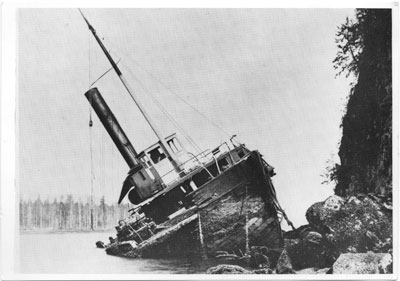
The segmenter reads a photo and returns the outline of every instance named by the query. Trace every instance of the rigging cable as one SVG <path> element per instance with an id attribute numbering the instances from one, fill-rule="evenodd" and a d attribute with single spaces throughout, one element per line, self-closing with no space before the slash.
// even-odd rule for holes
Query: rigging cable
<path id="1" fill-rule="evenodd" d="M 127 73 L 128 71 L 137 81 L 140 86 L 151 98 L 171 122 L 176 126 L 178 130 L 180 130 L 182 134 L 198 153 L 201 153 L 201 149 L 197 144 L 187 133 L 183 127 L 179 125 L 179 124 L 172 116 L 162 105 L 155 97 L 143 84 L 129 69 L 127 69 Z"/>
<path id="2" fill-rule="evenodd" d="M 112 70 L 114 69 L 112 67 L 110 68 L 96 79 L 95 81 L 91 83 L 89 87 L 89 88 L 91 87 L 102 78 Z M 117 66 L 118 64 L 119 63 L 121 59 L 119 59 L 116 63 Z M 90 83 L 90 79 L 89 82 Z"/>
<path id="3" fill-rule="evenodd" d="M 148 90 L 144 87 L 142 83 L 140 83 L 142 88 L 150 95 L 153 100 L 163 112 L 172 123 L 174 123 L 177 128 L 181 130 L 182 133 L 191 145 L 201 154 L 201 150 L 197 144 L 190 137 L 184 130 L 173 118 L 163 107 Z M 134 62 L 143 70 L 155 80 L 167 89 L 181 100 L 192 108 L 212 124 L 227 135 L 229 136 L 230 135 L 213 122 L 191 105 L 184 100 L 167 86 L 158 79 L 148 71 L 139 63 L 135 60 L 132 59 L 133 63 Z M 111 69 L 109 69 L 99 77 L 96 81 L 92 83 L 92 85 L 108 73 Z M 139 82 L 141 81 L 135 77 Z"/>
<path id="4" fill-rule="evenodd" d="M 266 186 L 270 186 L 269 190 L 271 197 L 273 203 L 277 211 L 281 213 L 282 217 L 286 220 L 287 224 L 292 227 L 293 230 L 297 229 L 295 227 L 286 214 L 285 211 L 280 204 L 277 198 L 276 192 L 270 176 L 265 173 L 265 165 L 269 166 L 267 162 L 266 162 L 262 159 L 260 154 L 258 152 L 258 159 L 260 166 L 261 166 L 264 179 Z"/>
<path id="5" fill-rule="evenodd" d="M 205 115 L 201 112 L 195 107 L 180 96 L 174 91 L 164 83 L 156 77 L 150 72 L 146 69 L 138 62 L 130 57 L 130 61 L 131 60 L 136 64 L 144 71 L 160 84 L 164 87 L 174 95 L 180 100 L 197 112 L 200 115 L 214 126 L 223 133 L 229 137 L 232 135 L 226 132 L 226 131 L 211 120 Z"/>
<path id="6" fill-rule="evenodd" d="M 93 200 L 94 188 L 93 189 L 94 183 L 94 178 L 93 155 L 92 133 L 93 120 L 92 119 L 92 97 L 90 98 L 89 111 L 89 135 L 90 157 L 90 171 L 91 169 L 90 176 L 90 227 L 93 232 L 94 228 L 94 221 L 93 204 L 94 204 Z M 89 35 L 89 39 L 88 58 L 88 64 L 89 62 L 88 71 L 88 85 L 89 85 L 88 89 L 90 89 L 91 85 L 90 83 L 91 79 L 91 42 L 90 33 Z"/>

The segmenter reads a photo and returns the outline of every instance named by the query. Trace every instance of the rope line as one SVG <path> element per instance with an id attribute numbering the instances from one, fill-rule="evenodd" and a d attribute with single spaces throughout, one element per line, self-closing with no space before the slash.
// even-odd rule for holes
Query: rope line
<path id="1" fill-rule="evenodd" d="M 148 94 L 155 103 L 161 110 L 172 123 L 180 130 L 182 134 L 188 142 L 192 145 L 195 150 L 199 153 L 202 151 L 201 149 L 193 139 L 189 136 L 185 130 L 173 117 L 162 105 L 156 98 L 147 88 L 132 72 L 128 70 L 128 71 L 135 79 L 138 83 L 141 88 Z"/>
<path id="2" fill-rule="evenodd" d="M 190 107 L 200 115 L 214 126 L 219 130 L 229 137 L 232 135 L 230 134 L 211 120 L 205 115 L 201 112 L 195 107 L 184 99 L 178 94 L 169 87 L 145 68 L 137 61 L 133 59 L 130 57 L 131 60 L 150 76 L 164 87 L 180 100 Z"/>
<path id="3" fill-rule="evenodd" d="M 290 220 L 286 214 L 284 210 L 278 201 L 275 189 L 271 179 L 269 175 L 267 176 L 265 172 L 264 166 L 264 162 L 268 165 L 261 157 L 259 153 L 258 154 L 258 158 L 260 166 L 261 166 L 265 182 L 270 188 L 269 190 L 272 198 L 273 204 L 274 204 L 277 211 L 278 212 L 280 212 L 282 216 L 286 221 L 288 225 L 292 227 L 293 231 L 294 230 L 296 229 L 293 224 Z"/>
<path id="4" fill-rule="evenodd" d="M 99 78 L 94 81 L 94 82 L 90 84 L 89 88 L 91 87 L 102 78 L 112 70 L 114 69 L 112 67 L 110 68 L 105 72 L 101 75 L 100 76 Z M 119 63 L 121 59 L 119 59 L 116 63 L 117 66 L 118 64 Z"/>
<path id="5" fill-rule="evenodd" d="M 90 217 L 91 219 L 90 224 L 91 230 L 94 230 L 94 221 L 93 206 L 94 182 L 95 174 L 94 176 L 93 154 L 93 144 L 92 129 L 91 129 L 93 125 L 92 116 L 92 98 L 90 98 L 89 111 L 89 135 L 90 141 L 89 139 L 90 155 L 90 192 L 91 190 L 90 197 Z M 89 85 L 88 90 L 90 89 L 91 85 L 90 86 L 91 76 L 91 40 L 89 32 L 88 35 L 88 42 L 89 40 L 88 49 L 88 85 Z"/>
<path id="6" fill-rule="evenodd" d="M 93 153 L 92 136 L 92 132 L 91 128 L 89 128 L 90 144 L 90 162 L 91 176 L 90 180 L 91 186 L 91 229 L 94 230 L 93 225 L 93 202 L 94 184 L 94 179 L 95 179 L 93 163 Z"/>

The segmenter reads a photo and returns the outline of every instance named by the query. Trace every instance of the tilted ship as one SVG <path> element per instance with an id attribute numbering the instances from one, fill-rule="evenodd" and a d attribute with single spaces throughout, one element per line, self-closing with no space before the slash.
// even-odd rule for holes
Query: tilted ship
<path id="1" fill-rule="evenodd" d="M 83 18 L 123 84 L 156 135 L 159 141 L 141 152 L 137 153 L 97 88 L 88 89 L 85 95 L 129 167 L 129 172 L 123 184 L 118 203 L 127 197 L 134 206 L 127 218 L 118 222 L 116 239 L 111 238 L 109 244 L 105 246 L 107 254 L 129 257 L 151 257 L 195 255 L 203 257 L 212 257 L 222 250 L 228 253 L 248 253 L 251 246 L 264 246 L 275 249 L 283 247 L 282 233 L 279 220 L 287 217 L 278 202 L 271 178 L 274 174 L 274 168 L 266 162 L 258 151 L 248 149 L 245 145 L 235 141 L 234 137 L 211 150 L 194 155 L 186 151 L 176 134 L 165 137 L 161 135 L 154 122 L 149 117 L 145 108 L 137 98 L 118 67 L 97 35 L 95 30 L 82 13 Z"/>

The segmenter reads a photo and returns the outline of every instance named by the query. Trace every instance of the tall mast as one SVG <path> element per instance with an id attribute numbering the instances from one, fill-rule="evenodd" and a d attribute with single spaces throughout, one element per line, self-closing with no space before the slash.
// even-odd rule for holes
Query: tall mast
<path id="1" fill-rule="evenodd" d="M 177 173 L 179 174 L 183 171 L 180 167 L 180 162 L 171 150 L 155 124 L 151 119 L 132 89 L 125 78 L 115 62 L 96 33 L 96 31 L 86 18 L 80 9 L 78 9 L 87 24 L 89 29 L 92 33 L 98 43 L 112 66 L 125 88 L 135 103 L 153 131 L 159 140 L 160 144 L 164 151 L 167 155 Z"/>

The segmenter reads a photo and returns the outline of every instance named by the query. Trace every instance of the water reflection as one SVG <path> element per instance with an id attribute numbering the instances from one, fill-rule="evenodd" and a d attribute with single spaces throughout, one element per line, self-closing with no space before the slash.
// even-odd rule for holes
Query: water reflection
<path id="1" fill-rule="evenodd" d="M 22 273 L 37 274 L 143 274 L 147 273 L 156 274 L 166 274 L 170 273 L 177 274 L 204 273 L 207 266 L 205 263 L 198 260 L 176 259 L 165 260 L 145 259 L 132 259 L 110 256 L 105 253 L 104 249 L 99 249 L 95 247 L 95 241 L 107 241 L 109 236 L 113 236 L 113 233 L 98 232 L 94 233 L 63 233 L 41 234 L 20 234 L 19 259 L 18 272 Z"/>

